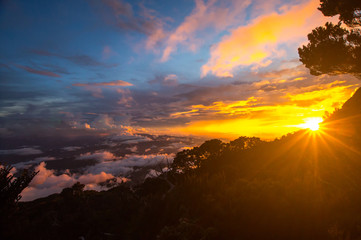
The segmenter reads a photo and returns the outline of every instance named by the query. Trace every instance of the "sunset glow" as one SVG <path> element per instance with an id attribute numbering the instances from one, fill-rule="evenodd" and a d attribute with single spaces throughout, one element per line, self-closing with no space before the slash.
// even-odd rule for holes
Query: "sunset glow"
<path id="1" fill-rule="evenodd" d="M 315 131 L 319 130 L 319 124 L 324 120 L 321 118 L 309 118 L 305 120 L 305 123 L 301 124 L 300 123 L 300 127 L 309 129 L 313 131 Z"/>

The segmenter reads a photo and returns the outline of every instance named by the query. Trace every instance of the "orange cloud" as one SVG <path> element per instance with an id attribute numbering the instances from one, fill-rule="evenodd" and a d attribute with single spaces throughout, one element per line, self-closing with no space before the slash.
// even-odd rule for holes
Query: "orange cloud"
<path id="1" fill-rule="evenodd" d="M 311 0 L 308 3 L 288 8 L 282 6 L 283 13 L 274 12 L 265 16 L 258 17 L 248 25 L 239 27 L 232 31 L 230 35 L 226 36 L 217 44 L 211 48 L 210 58 L 206 64 L 202 66 L 201 75 L 204 76 L 210 73 L 222 77 L 233 77 L 233 73 L 237 67 L 254 65 L 256 66 L 269 65 L 272 58 L 285 53 L 277 48 L 278 44 L 282 43 L 299 42 L 306 37 L 307 33 L 313 28 L 323 23 L 325 19 L 317 9 L 319 2 L 318 0 Z"/>
<path id="2" fill-rule="evenodd" d="M 132 86 L 134 85 L 130 83 L 125 81 L 120 80 L 116 80 L 116 81 L 105 82 L 95 83 L 76 83 L 71 85 L 81 87 L 98 86 Z"/>

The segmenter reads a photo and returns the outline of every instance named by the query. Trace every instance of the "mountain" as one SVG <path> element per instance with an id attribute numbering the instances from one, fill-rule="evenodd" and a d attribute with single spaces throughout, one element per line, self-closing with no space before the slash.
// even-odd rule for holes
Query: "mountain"
<path id="1" fill-rule="evenodd" d="M 319 131 L 301 130 L 270 142 L 263 141 L 258 138 L 241 137 L 227 144 L 215 139 L 207 141 L 201 145 L 178 153 L 173 161 L 171 170 L 134 187 L 123 184 L 105 192 L 84 191 L 82 184 L 77 184 L 49 197 L 19 204 L 3 221 L 2 239 L 157 239 L 161 240 L 170 239 L 182 240 L 195 239 L 296 239 L 361 239 L 361 165 L 360 116 L 361 91 L 359 88 L 342 108 L 336 111 L 324 122 Z"/>

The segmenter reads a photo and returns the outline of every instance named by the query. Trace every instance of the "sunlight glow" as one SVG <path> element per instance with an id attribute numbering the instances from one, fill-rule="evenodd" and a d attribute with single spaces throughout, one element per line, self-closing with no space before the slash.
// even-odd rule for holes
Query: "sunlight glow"
<path id="1" fill-rule="evenodd" d="M 303 128 L 307 128 L 313 131 L 315 131 L 319 130 L 319 123 L 320 123 L 324 120 L 320 117 L 315 117 L 313 118 L 309 118 L 305 119 L 305 123 L 299 125 L 299 127 Z"/>
<path id="2" fill-rule="evenodd" d="M 190 134 L 202 136 L 206 136 L 210 138 L 220 138 L 232 140 L 240 136 L 254 136 L 259 137 L 265 140 L 270 140 L 303 129 L 310 129 L 309 132 L 320 134 L 325 130 L 325 124 L 321 124 L 321 129 L 316 132 L 318 123 L 322 122 L 322 116 L 332 112 L 351 96 L 360 83 L 356 82 L 341 82 L 341 80 L 331 80 L 322 84 L 319 84 L 317 88 L 303 89 L 294 88 L 285 90 L 281 90 L 286 82 L 295 82 L 306 81 L 305 79 L 293 78 L 282 73 L 269 76 L 264 80 L 240 86 L 232 86 L 238 91 L 244 91 L 241 89 L 247 89 L 253 94 L 244 96 L 241 100 L 219 100 L 206 104 L 195 104 L 178 112 L 174 112 L 169 116 L 173 119 L 179 119 L 186 118 L 190 121 L 185 125 L 181 125 L 177 127 L 167 128 L 164 133 L 169 134 L 170 130 L 173 134 Z M 272 89 L 266 91 L 259 89 Z M 316 125 L 311 123 L 316 121 Z M 314 79 L 315 83 L 319 81 Z"/>

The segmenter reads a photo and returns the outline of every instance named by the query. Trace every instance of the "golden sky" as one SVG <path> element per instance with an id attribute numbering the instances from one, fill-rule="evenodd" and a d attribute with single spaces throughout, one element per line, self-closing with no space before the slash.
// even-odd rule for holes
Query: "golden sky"
<path id="1" fill-rule="evenodd" d="M 327 112 L 331 113 L 337 108 L 341 107 L 344 102 L 351 97 L 354 92 L 360 85 L 359 80 L 354 77 L 348 75 L 336 76 L 320 76 L 316 77 L 308 74 L 308 70 L 301 65 L 296 66 L 298 67 L 268 74 L 264 74 L 264 80 L 258 82 L 248 83 L 233 86 L 228 90 L 230 94 L 237 94 L 239 91 L 239 97 L 243 100 L 227 101 L 217 101 L 207 105 L 200 104 L 190 106 L 188 111 L 174 113 L 172 117 L 176 118 L 181 116 L 185 116 L 192 120 L 184 127 L 177 128 L 176 131 L 198 135 L 204 135 L 210 137 L 219 137 L 231 139 L 241 135 L 250 136 L 256 136 L 265 139 L 272 139 L 300 129 L 304 128 L 304 123 L 311 118 L 323 118 Z"/>

